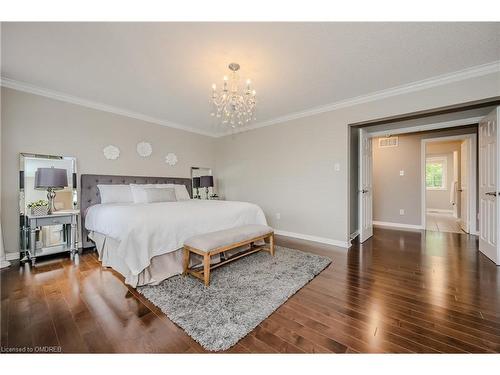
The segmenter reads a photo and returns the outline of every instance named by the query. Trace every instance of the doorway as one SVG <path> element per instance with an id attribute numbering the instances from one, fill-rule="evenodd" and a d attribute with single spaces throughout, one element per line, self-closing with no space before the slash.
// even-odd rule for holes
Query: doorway
<path id="1" fill-rule="evenodd" d="M 422 227 L 429 231 L 477 234 L 477 138 L 475 134 L 453 136 L 422 139 L 421 144 L 421 173 Z"/>
<path id="2" fill-rule="evenodd" d="M 428 208 L 435 208 L 433 220 L 439 220 L 439 231 L 476 234 L 477 221 L 476 217 L 477 195 L 477 148 L 476 144 L 479 118 L 471 124 L 469 119 L 464 119 L 461 126 L 442 128 L 442 123 L 428 124 L 434 128 L 422 131 L 420 127 L 415 127 L 385 130 L 362 128 L 358 130 L 358 211 L 359 239 L 361 243 L 372 236 L 374 226 L 411 230 L 425 230 L 427 225 L 426 214 Z M 435 187 L 440 187 L 448 205 L 443 208 L 435 205 L 427 207 L 426 200 L 426 154 L 424 146 L 438 141 L 449 143 L 454 142 L 456 153 L 450 152 L 450 160 L 441 163 L 440 180 L 435 176 Z M 463 194 L 451 197 L 451 191 L 465 190 Z M 468 177 L 458 180 L 459 168 L 464 169 L 463 175 Z M 443 167 L 450 171 L 450 177 L 443 175 Z M 451 183 L 456 180 L 462 184 L 451 187 Z M 435 163 L 441 155 L 433 155 Z M 464 167 L 459 166 L 462 160 Z"/>

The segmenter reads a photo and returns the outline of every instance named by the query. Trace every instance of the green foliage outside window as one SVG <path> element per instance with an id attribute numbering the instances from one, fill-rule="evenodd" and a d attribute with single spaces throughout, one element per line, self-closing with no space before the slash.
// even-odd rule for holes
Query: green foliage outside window
<path id="1" fill-rule="evenodd" d="M 443 177 L 443 163 L 439 162 L 426 162 L 426 187 L 431 188 L 444 188 Z"/>

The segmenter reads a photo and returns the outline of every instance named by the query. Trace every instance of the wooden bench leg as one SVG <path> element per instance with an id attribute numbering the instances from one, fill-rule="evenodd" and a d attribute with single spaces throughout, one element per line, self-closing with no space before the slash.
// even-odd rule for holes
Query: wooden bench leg
<path id="1" fill-rule="evenodd" d="M 210 280 L 210 258 L 211 258 L 209 254 L 205 254 L 204 257 L 204 282 L 205 286 L 209 286 Z"/>
<path id="2" fill-rule="evenodd" d="M 190 257 L 190 253 L 189 249 L 185 248 L 183 250 L 184 255 L 183 262 L 183 275 L 187 275 L 187 272 L 189 267 Z"/>
<path id="3" fill-rule="evenodd" d="M 269 243 L 269 244 L 270 253 L 273 257 L 275 253 L 274 248 L 274 234 L 273 232 L 270 236 Z"/>

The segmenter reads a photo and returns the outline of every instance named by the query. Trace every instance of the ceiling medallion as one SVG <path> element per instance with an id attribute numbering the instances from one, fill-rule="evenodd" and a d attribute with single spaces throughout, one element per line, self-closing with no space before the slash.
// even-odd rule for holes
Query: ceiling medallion
<path id="1" fill-rule="evenodd" d="M 222 88 L 218 91 L 215 82 L 212 86 L 212 95 L 210 101 L 212 106 L 211 115 L 217 119 L 221 124 L 234 129 L 244 126 L 255 119 L 256 103 L 256 91 L 252 89 L 250 79 L 247 79 L 244 89 L 239 87 L 239 78 L 237 72 L 240 68 L 240 64 L 232 63 L 228 66 L 231 71 L 230 77 L 224 75 Z"/>

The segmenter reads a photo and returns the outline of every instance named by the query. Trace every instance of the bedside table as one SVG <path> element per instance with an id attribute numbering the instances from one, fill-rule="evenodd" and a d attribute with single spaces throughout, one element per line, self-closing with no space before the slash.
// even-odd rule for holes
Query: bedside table
<path id="1" fill-rule="evenodd" d="M 28 228 L 29 237 L 28 241 L 29 245 L 27 249 L 25 249 L 25 255 L 21 262 L 31 261 L 33 267 L 37 257 L 64 252 L 70 252 L 72 258 L 77 252 L 77 220 L 79 211 L 75 210 L 66 210 L 64 211 L 57 211 L 50 215 L 45 215 L 35 216 L 30 214 L 26 215 Z M 62 225 L 63 229 L 62 234 L 64 241 L 60 244 L 52 246 L 42 247 L 37 248 L 36 234 L 45 226 Z"/>

